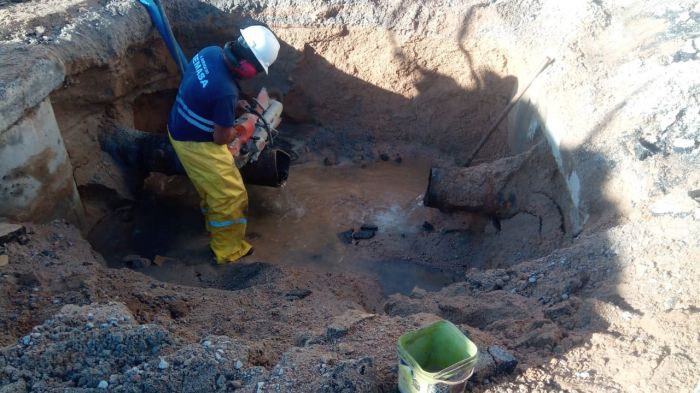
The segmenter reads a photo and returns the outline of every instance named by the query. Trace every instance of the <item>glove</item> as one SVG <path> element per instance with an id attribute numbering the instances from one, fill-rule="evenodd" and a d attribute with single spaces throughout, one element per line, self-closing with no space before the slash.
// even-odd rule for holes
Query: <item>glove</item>
<path id="1" fill-rule="evenodd" d="M 252 136 L 255 130 L 257 120 L 259 116 L 252 114 L 248 113 L 243 115 L 237 119 L 234 125 L 235 130 L 242 144 L 246 143 Z"/>

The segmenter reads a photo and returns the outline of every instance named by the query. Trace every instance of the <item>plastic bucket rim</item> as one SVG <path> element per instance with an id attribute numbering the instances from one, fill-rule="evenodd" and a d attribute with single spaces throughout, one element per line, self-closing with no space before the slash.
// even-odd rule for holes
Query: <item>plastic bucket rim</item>
<path id="1" fill-rule="evenodd" d="M 430 382 L 452 384 L 460 383 L 472 376 L 476 363 L 476 356 L 471 357 L 465 361 L 457 363 L 454 365 L 434 373 L 426 371 L 415 362 L 408 362 L 400 350 L 399 353 L 399 357 L 412 369 L 413 373 L 418 375 Z M 457 382 L 451 382 L 453 377 L 462 371 L 463 371 L 469 375 Z"/>
<path id="2" fill-rule="evenodd" d="M 419 375 L 425 379 L 438 383 L 455 384 L 461 383 L 470 378 L 473 373 L 478 357 L 478 349 L 474 343 L 455 325 L 450 321 L 442 319 L 424 327 L 408 332 L 399 337 L 397 344 L 397 351 L 400 358 L 412 369 L 414 373 Z M 424 329 L 428 329 L 437 325 L 446 325 L 451 329 L 453 329 L 461 334 L 467 342 L 473 344 L 475 350 L 473 355 L 437 372 L 430 372 L 423 369 L 413 356 L 401 347 L 401 340 L 408 335 L 414 335 Z M 463 369 L 466 373 L 469 369 L 467 377 L 457 382 L 450 382 L 450 378 L 449 374 L 456 374 Z"/>

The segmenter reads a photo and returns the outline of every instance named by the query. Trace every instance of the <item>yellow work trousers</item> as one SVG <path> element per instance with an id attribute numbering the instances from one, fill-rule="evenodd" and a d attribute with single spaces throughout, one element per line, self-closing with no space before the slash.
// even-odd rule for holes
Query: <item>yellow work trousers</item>
<path id="1" fill-rule="evenodd" d="M 245 187 L 240 173 L 234 164 L 233 157 L 225 145 L 218 145 L 212 142 L 181 142 L 169 138 L 188 176 L 201 198 L 201 207 L 206 219 L 206 227 L 212 235 L 210 246 L 215 255 L 217 263 L 233 262 L 246 255 L 252 247 L 249 243 L 244 240 L 247 221 L 246 214 L 248 201 Z"/>

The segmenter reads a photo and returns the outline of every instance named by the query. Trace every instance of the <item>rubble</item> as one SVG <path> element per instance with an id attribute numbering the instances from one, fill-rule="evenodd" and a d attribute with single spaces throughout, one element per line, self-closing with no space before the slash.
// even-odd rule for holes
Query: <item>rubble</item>
<path id="1" fill-rule="evenodd" d="M 5 222 L 0 222 L 0 245 L 11 242 L 12 241 L 17 240 L 22 236 L 26 234 L 26 229 L 24 226 L 17 224 L 13 224 Z"/>
<path id="2" fill-rule="evenodd" d="M 4 72 L 0 80 L 0 214 L 37 233 L 0 235 L 0 393 L 32 391 L 335 392 L 395 391 L 397 337 L 440 318 L 450 319 L 479 346 L 482 356 L 469 388 L 474 392 L 579 391 L 689 391 L 696 387 L 698 286 L 699 148 L 697 1 L 585 2 L 532 1 L 447 4 L 417 1 L 381 2 L 281 0 L 272 7 L 233 0 L 164 3 L 186 53 L 232 39 L 230 29 L 249 19 L 265 20 L 282 40 L 280 56 L 268 77 L 243 83 L 244 92 L 266 84 L 285 95 L 285 120 L 278 139 L 294 151 L 295 164 L 287 186 L 270 194 L 251 186 L 251 239 L 256 245 L 255 260 L 223 266 L 212 265 L 194 190 L 183 176 L 175 187 L 164 187 L 174 178 L 144 170 L 176 171 L 168 147 L 164 120 L 177 91 L 177 73 L 138 2 L 85 0 L 76 8 L 68 0 L 0 2 L 0 56 Z M 462 167 L 471 148 L 542 58 L 555 51 L 556 61 L 516 105 L 470 168 Z M 130 148 L 109 156 L 112 131 Z M 145 232 L 133 222 L 146 217 L 160 224 Z M 174 198 L 183 204 L 167 211 L 160 198 Z M 87 244 L 78 230 L 56 216 L 75 222 L 94 243 Z M 382 293 L 399 282 L 407 295 Z M 423 196 L 428 168 L 434 167 L 430 186 Z M 153 209 L 138 209 L 140 199 L 151 200 Z M 104 229 L 104 244 L 95 241 L 97 227 Z M 442 280 L 442 271 L 455 272 L 456 280 Z"/>

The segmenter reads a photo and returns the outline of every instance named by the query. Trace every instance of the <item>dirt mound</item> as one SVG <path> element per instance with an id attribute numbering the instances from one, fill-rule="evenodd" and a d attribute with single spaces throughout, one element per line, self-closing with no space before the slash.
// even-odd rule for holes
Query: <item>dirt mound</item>
<path id="1" fill-rule="evenodd" d="M 231 39 L 231 31 L 250 18 L 264 19 L 283 41 L 279 60 L 266 78 L 249 81 L 242 88 L 251 94 L 264 84 L 284 97 L 285 115 L 279 134 L 295 160 L 286 189 L 251 189 L 250 240 L 257 245 L 254 257 L 233 266 L 212 265 L 194 192 L 185 179 L 149 173 L 126 165 L 100 149 L 100 140 L 117 126 L 160 133 L 178 80 L 175 68 L 137 1 L 0 1 L 0 192 L 0 216 L 16 221 L 37 220 L 48 224 L 26 224 L 26 233 L 1 242 L 0 248 L 0 377 L 1 391 L 95 390 L 136 391 L 189 391 L 386 392 L 396 390 L 396 339 L 403 333 L 444 317 L 454 322 L 478 345 L 482 356 L 470 386 L 473 391 L 688 391 L 697 387 L 700 256 L 700 77 L 698 32 L 700 5 L 696 0 L 616 2 L 551 0 L 434 2 L 403 0 L 380 2 L 285 0 L 264 4 L 236 1 L 166 1 L 167 11 L 186 53 Z M 547 55 L 556 60 L 535 82 L 467 170 L 460 167 L 485 130 Z M 422 204 L 431 168 L 441 168 L 447 189 L 468 197 L 436 211 Z M 82 227 L 101 256 L 86 242 L 77 227 Z M 352 238 L 363 225 L 376 229 Z"/>

